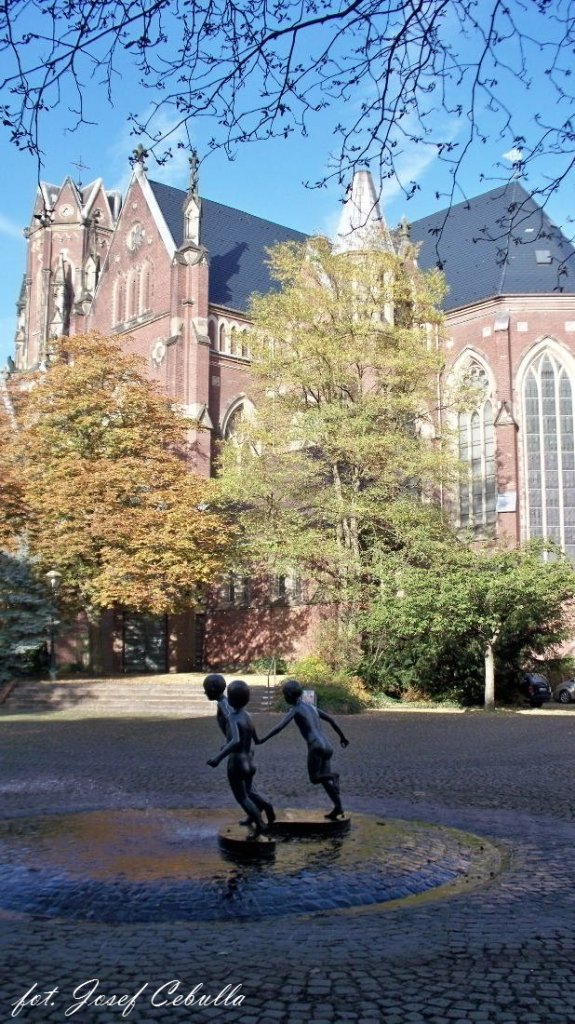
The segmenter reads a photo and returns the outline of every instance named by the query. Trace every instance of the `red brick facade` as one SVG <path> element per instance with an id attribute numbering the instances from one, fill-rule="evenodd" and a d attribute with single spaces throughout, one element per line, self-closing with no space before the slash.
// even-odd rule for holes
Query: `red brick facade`
<path id="1" fill-rule="evenodd" d="M 16 354 L 16 369 L 31 367 L 46 358 L 50 336 L 93 329 L 122 338 L 122 344 L 145 359 L 151 377 L 186 408 L 197 444 L 196 469 L 203 476 L 212 474 L 214 454 L 234 410 L 241 406 L 248 389 L 249 345 L 248 321 L 241 307 L 212 298 L 212 253 L 204 248 L 201 227 L 201 202 L 193 189 L 182 195 L 181 218 L 182 243 L 178 242 L 144 170 L 138 165 L 122 205 L 118 194 L 106 193 L 101 180 L 81 191 L 68 179 L 60 189 L 46 184 L 40 188 L 30 228 L 25 285 L 20 299 Z M 480 535 L 496 533 L 513 545 L 537 533 L 539 511 L 533 507 L 535 489 L 529 494 L 525 388 L 530 366 L 537 366 L 538 381 L 550 368 L 536 359 L 549 351 L 557 381 L 564 369 L 575 390 L 575 295 L 533 290 L 524 294 L 501 294 L 447 311 L 444 386 L 451 375 L 473 367 L 484 383 L 486 404 L 481 416 L 459 423 L 463 457 L 470 457 L 469 494 L 460 493 L 454 515 Z M 328 613 L 287 593 L 279 602 L 261 585 L 248 604 L 215 598 L 201 618 L 166 622 L 166 655 L 173 669 L 223 665 L 240 667 L 265 654 L 293 658 L 309 649 L 320 620 Z M 570 440 L 565 441 L 567 425 L 562 404 L 564 459 L 559 492 L 570 508 L 560 511 L 558 528 L 554 528 L 554 492 L 550 475 L 546 492 L 550 510 L 542 509 L 543 532 L 568 536 L 571 515 L 575 532 L 575 500 L 565 498 L 575 480 L 569 476 Z M 106 626 L 109 643 L 93 642 L 103 672 L 122 669 L 124 642 L 116 614 Z"/>
<path id="2" fill-rule="evenodd" d="M 568 367 L 575 382 L 575 295 L 543 294 L 501 297 L 447 314 L 447 371 L 457 369 L 466 359 L 478 359 L 485 365 L 490 379 L 491 392 L 500 420 L 495 416 L 497 495 L 517 494 L 515 511 L 497 513 L 497 536 L 513 545 L 530 537 L 527 509 L 527 479 L 524 386 L 526 369 L 540 351 L 556 352 L 562 363 Z"/>

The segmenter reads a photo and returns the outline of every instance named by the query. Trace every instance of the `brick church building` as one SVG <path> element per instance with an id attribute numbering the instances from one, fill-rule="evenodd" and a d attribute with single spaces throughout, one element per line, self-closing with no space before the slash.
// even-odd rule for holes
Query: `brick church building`
<path id="1" fill-rule="evenodd" d="M 210 476 L 217 439 L 228 436 L 249 401 L 249 295 L 272 288 L 264 251 L 278 241 L 306 239 L 301 233 L 200 197 L 194 156 L 188 193 L 150 180 L 140 158 L 125 196 L 106 190 L 101 179 L 81 188 L 69 178 L 61 185 L 40 184 L 29 228 L 27 266 L 19 301 L 14 370 L 39 366 L 46 357 L 51 336 L 92 330 L 121 337 L 125 347 L 146 359 L 150 376 L 183 406 L 197 432 L 197 472 Z M 443 388 L 453 374 L 470 374 L 480 386 L 478 407 L 458 417 L 459 455 L 467 467 L 453 507 L 457 525 L 480 538 L 498 536 L 513 544 L 532 537 L 551 537 L 575 556 L 575 249 L 516 180 L 411 224 L 411 239 L 420 245 L 418 261 L 423 270 L 439 264 L 447 277 L 445 366 L 437 387 Z M 297 579 L 281 578 L 256 585 L 240 578 L 224 580 L 200 614 L 161 619 L 107 612 L 97 633 L 79 630 L 76 657 L 105 672 L 244 666 L 263 654 L 290 658 L 309 648 L 323 610 L 308 604 Z M 379 231 L 389 247 L 398 243 L 381 214 L 370 171 L 358 170 L 344 204 L 334 245 L 341 251 L 363 248 L 367 232 Z"/>

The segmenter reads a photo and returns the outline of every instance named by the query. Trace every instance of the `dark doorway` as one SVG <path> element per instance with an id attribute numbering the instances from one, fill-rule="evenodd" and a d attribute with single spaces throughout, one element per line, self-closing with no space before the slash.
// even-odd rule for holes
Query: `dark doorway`
<path id="1" fill-rule="evenodd" d="M 162 673 L 167 671 L 167 617 L 124 613 L 123 644 L 123 669 L 125 673 L 148 672 Z"/>

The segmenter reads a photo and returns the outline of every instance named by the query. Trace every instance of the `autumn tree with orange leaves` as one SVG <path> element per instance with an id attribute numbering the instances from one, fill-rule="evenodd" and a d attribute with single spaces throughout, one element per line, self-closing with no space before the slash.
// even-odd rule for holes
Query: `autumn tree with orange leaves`
<path id="1" fill-rule="evenodd" d="M 12 553 L 18 552 L 22 545 L 22 533 L 25 525 L 26 515 L 23 481 L 15 455 L 13 441 L 18 429 L 12 399 L 4 377 L 0 373 L 0 551 Z"/>
<path id="2" fill-rule="evenodd" d="M 4 509 L 0 503 L 0 533 L 5 540 L 19 531 L 40 573 L 53 567 L 62 573 L 61 598 L 70 608 L 100 609 L 117 605 L 143 612 L 164 613 L 195 605 L 204 585 L 222 572 L 234 529 L 210 508 L 211 482 L 191 472 L 186 457 L 186 435 L 189 424 L 146 377 L 142 361 L 120 351 L 117 341 L 93 333 L 55 341 L 50 370 L 13 378 L 10 395 L 15 415 L 11 430 L 7 429 L 7 408 L 4 404 L 3 440 L 9 439 L 0 456 L 10 479 L 19 481 L 19 501 Z"/>

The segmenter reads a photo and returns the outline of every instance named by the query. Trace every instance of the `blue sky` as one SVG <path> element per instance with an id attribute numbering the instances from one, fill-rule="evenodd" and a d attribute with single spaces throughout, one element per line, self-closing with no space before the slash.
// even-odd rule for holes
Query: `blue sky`
<path id="1" fill-rule="evenodd" d="M 321 189 L 307 189 L 302 182 L 323 177 L 334 144 L 333 125 L 341 110 L 317 115 L 307 138 L 296 136 L 238 147 L 234 161 L 229 161 L 222 151 L 212 153 L 203 161 L 200 171 L 200 191 L 205 197 L 311 233 L 334 233 L 344 189 L 334 182 Z M 128 112 L 145 109 L 151 95 L 135 88 L 135 76 L 126 67 L 123 79 L 116 84 L 115 106 L 109 106 L 103 87 L 89 81 L 85 91 L 87 119 L 94 123 L 73 131 L 69 129 L 74 120 L 65 103 L 43 116 L 43 179 L 59 185 L 67 175 L 86 183 L 101 176 L 107 188 L 125 188 L 130 177 L 129 156 L 139 140 L 129 133 Z M 13 347 L 15 309 L 25 264 L 25 244 L 22 231 L 30 219 L 37 183 L 37 164 L 29 154 L 18 151 L 0 134 L 0 366 L 4 364 Z M 435 195 L 449 192 L 450 180 L 446 166 L 436 158 L 434 149 L 422 143 L 407 145 L 398 162 L 406 181 L 416 179 L 421 189 L 408 202 L 395 181 L 383 183 L 382 210 L 392 226 L 404 215 L 412 221 L 446 205 L 446 200 Z M 503 156 L 513 148 L 513 137 L 500 131 L 496 119 L 488 113 L 489 139 L 485 142 L 476 140 L 469 150 L 459 181 L 463 192 L 456 195 L 456 201 L 495 187 L 512 163 Z M 175 158 L 162 168 L 149 160 L 148 176 L 185 189 L 188 178 L 187 150 L 175 150 Z M 518 113 L 518 122 L 528 140 L 533 129 L 533 101 L 510 79 L 505 88 L 507 101 Z M 569 220 L 574 208 L 569 177 L 547 207 L 551 217 L 571 235 Z M 536 104 L 538 110 L 551 109 L 555 101 L 544 76 L 545 57 L 532 56 L 532 71 L 537 81 Z M 444 118 L 436 127 L 441 136 L 463 144 L 467 125 L 465 118 Z M 208 151 L 207 141 L 217 129 L 206 119 L 192 124 L 191 139 L 201 158 Z M 546 176 L 560 169 L 560 160 L 543 157 L 527 185 L 542 185 Z M 170 127 L 168 115 L 164 115 L 164 127 Z M 87 166 L 80 171 L 75 165 L 80 162 Z M 173 140 L 186 138 L 180 131 Z"/>

